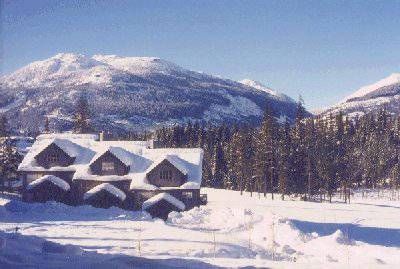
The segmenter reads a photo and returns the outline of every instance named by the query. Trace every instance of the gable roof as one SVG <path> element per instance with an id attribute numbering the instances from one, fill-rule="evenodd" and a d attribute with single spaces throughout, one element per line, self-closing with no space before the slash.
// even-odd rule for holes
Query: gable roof
<path id="1" fill-rule="evenodd" d="M 70 190 L 70 186 L 67 182 L 60 178 L 53 175 L 46 175 L 44 176 L 39 178 L 28 184 L 27 188 L 28 190 L 32 189 L 41 184 L 48 181 L 52 183 L 65 191 L 66 191 Z"/>
<path id="2" fill-rule="evenodd" d="M 94 156 L 95 152 L 90 149 L 90 145 L 94 140 L 94 135 L 86 135 L 64 134 L 54 135 L 46 134 L 38 136 L 28 152 L 20 164 L 18 168 L 19 171 L 42 171 L 46 170 L 53 171 L 74 171 L 76 165 L 84 164 L 89 162 L 92 157 Z M 75 158 L 74 164 L 70 166 L 66 167 L 58 167 L 58 166 L 47 169 L 44 168 L 37 163 L 35 157 L 42 152 L 53 143 L 62 150 L 69 156 Z"/>
<path id="3" fill-rule="evenodd" d="M 166 160 L 170 163 L 182 173 L 182 174 L 187 175 L 188 173 L 187 169 L 178 156 L 174 155 L 164 155 L 166 156 L 162 156 L 154 161 L 146 170 L 146 174 L 150 172 L 161 163 L 165 160 Z"/>
<path id="4" fill-rule="evenodd" d="M 185 205 L 184 203 L 173 196 L 167 193 L 160 193 L 156 195 L 143 202 L 142 206 L 142 210 L 145 210 L 161 201 L 162 200 L 164 200 L 168 202 L 176 207 L 181 210 L 183 210 L 185 209 Z"/>
<path id="5" fill-rule="evenodd" d="M 123 148 L 120 147 L 110 146 L 100 151 L 95 155 L 90 163 L 91 164 L 92 164 L 98 160 L 101 157 L 108 152 L 111 154 L 127 166 L 129 166 L 132 164 L 134 157 L 134 153 L 131 152 L 123 149 Z"/>
<path id="6" fill-rule="evenodd" d="M 124 201 L 126 198 L 126 194 L 121 190 L 113 185 L 109 183 L 103 183 L 101 184 L 100 184 L 91 189 L 84 194 L 84 200 L 86 200 L 90 198 L 101 191 L 106 191 L 116 197 L 122 201 Z"/>
<path id="7" fill-rule="evenodd" d="M 173 165 L 187 177 L 187 182 L 179 188 L 195 189 L 200 188 L 202 176 L 202 165 L 203 153 L 202 149 L 196 148 L 168 148 L 152 149 L 148 141 L 96 141 L 97 136 L 92 135 L 70 134 L 47 134 L 38 136 L 36 140 L 18 168 L 19 171 L 74 171 L 73 180 L 96 180 L 105 182 L 127 180 L 131 181 L 130 189 L 141 189 L 152 190 L 160 188 L 150 184 L 147 180 L 146 174 L 164 160 L 168 160 Z M 128 175 L 120 176 L 115 175 L 105 176 L 92 175 L 90 165 L 107 151 L 111 153 L 129 167 Z M 72 165 L 65 167 L 51 167 L 47 169 L 38 165 L 34 157 L 52 143 L 55 143 L 70 156 L 74 156 L 75 160 Z"/>

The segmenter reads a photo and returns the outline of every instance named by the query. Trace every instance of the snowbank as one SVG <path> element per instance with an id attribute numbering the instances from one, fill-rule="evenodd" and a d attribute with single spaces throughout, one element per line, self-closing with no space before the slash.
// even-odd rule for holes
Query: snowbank
<path id="1" fill-rule="evenodd" d="M 208 197 L 209 204 L 188 211 L 170 213 L 167 222 L 152 218 L 144 211 L 126 211 L 119 208 L 102 209 L 89 206 L 73 207 L 54 202 L 29 204 L 10 198 L 0 198 L 0 230 L 10 232 L 19 226 L 19 232 L 24 236 L 36 235 L 61 245 L 75 244 L 84 251 L 82 257 L 90 256 L 87 251 L 95 250 L 102 254 L 97 258 L 100 265 L 105 266 L 101 257 L 111 255 L 114 259 L 114 265 L 107 264 L 108 268 L 138 265 L 132 262 L 124 263 L 116 257 L 121 254 L 129 256 L 139 256 L 156 259 L 165 258 L 190 258 L 208 262 L 224 267 L 305 268 L 399 268 L 400 263 L 399 248 L 400 206 L 399 201 L 365 200 L 355 195 L 351 204 L 345 204 L 334 198 L 334 203 L 321 203 L 292 200 L 271 199 L 270 194 L 266 197 L 233 191 L 203 188 Z M 30 246 L 23 250 L 7 250 L 5 257 L 0 250 L 0 261 L 9 254 L 19 253 L 22 258 L 30 256 L 30 251 L 38 250 L 38 258 L 43 259 L 42 244 Z M 44 252 L 49 261 L 75 256 L 66 254 Z M 57 252 L 58 247 L 52 245 L 47 248 Z M 184 268 L 194 268 L 189 264 L 180 264 Z M 166 268 L 162 265 L 148 268 Z M 59 252 L 68 251 L 60 247 Z"/>

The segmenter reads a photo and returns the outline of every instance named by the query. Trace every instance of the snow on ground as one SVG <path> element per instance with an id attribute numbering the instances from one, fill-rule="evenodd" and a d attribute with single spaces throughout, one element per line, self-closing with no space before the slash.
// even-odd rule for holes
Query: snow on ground
<path id="1" fill-rule="evenodd" d="M 312 202 L 271 200 L 269 195 L 265 198 L 256 194 L 251 197 L 247 192 L 242 196 L 237 192 L 224 190 L 202 189 L 208 196 L 209 204 L 183 213 L 172 212 L 166 222 L 156 219 L 151 219 L 148 214 L 139 212 L 129 212 L 118 208 L 98 209 L 88 206 L 73 207 L 53 202 L 42 204 L 26 204 L 11 198 L 0 198 L 0 230 L 9 234 L 0 234 L 0 238 L 12 237 L 15 227 L 19 227 L 18 236 L 34 243 L 40 239 L 65 245 L 70 244 L 75 246 L 54 246 L 64 252 L 72 251 L 72 253 L 58 253 L 60 263 L 68 263 L 61 258 L 69 254 L 82 263 L 105 261 L 121 263 L 121 259 L 129 260 L 131 265 L 137 262 L 137 257 L 147 258 L 173 266 L 179 265 L 184 268 L 205 268 L 215 265 L 226 267 L 250 266 L 280 268 L 362 268 L 400 268 L 400 201 L 391 199 L 397 197 L 395 193 L 363 193 L 369 197 L 362 199 L 362 193 L 357 191 L 350 205 L 337 201 L 331 204 Z M 32 251 L 26 253 L 26 259 L 32 264 L 38 264 L 49 258 L 43 244 L 50 244 L 50 251 L 53 246 L 49 243 L 41 243 L 43 248 L 35 248 L 34 258 L 28 258 Z M 7 246 L 0 251 L 0 262 L 12 258 L 8 256 L 11 250 Z M 19 246 L 15 240 L 7 239 L 13 245 Z M 17 253 L 22 256 L 25 251 L 22 247 Z M 162 259 L 176 259 L 171 262 Z"/>

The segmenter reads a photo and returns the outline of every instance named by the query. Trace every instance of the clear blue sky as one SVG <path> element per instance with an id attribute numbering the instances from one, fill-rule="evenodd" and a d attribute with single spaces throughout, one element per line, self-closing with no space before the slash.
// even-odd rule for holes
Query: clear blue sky
<path id="1" fill-rule="evenodd" d="M 310 1 L 224 1 L 220 0 L 206 1 L 124 1 L 109 1 L 1 0 L 2 49 L 1 74 L 8 73 L 32 61 L 47 58 L 59 52 L 74 52 L 88 54 L 115 54 L 123 56 L 156 56 L 169 60 L 189 69 L 202 71 L 236 80 L 247 78 L 255 79 L 294 98 L 301 94 L 309 109 L 331 105 L 361 86 L 374 82 L 394 72 L 400 72 L 400 1 L 340 1 L 336 0 Z"/>

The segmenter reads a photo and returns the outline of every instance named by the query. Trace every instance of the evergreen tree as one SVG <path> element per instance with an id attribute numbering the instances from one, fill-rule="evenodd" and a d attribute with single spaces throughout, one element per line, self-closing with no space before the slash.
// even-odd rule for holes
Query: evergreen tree
<path id="1" fill-rule="evenodd" d="M 293 158 L 293 180 L 294 178 L 293 187 L 293 191 L 300 194 L 306 194 L 306 183 L 308 178 L 307 173 L 307 150 L 305 132 L 305 124 L 304 119 L 305 115 L 305 111 L 302 98 L 300 96 L 297 108 L 295 125 L 293 129 L 293 141 L 294 145 Z"/>
<path id="2" fill-rule="evenodd" d="M 214 146 L 213 167 L 212 171 L 213 175 L 212 174 L 213 180 L 212 187 L 219 188 L 223 187 L 223 183 L 225 176 L 227 172 L 227 167 L 225 158 L 221 143 L 222 142 L 217 142 L 215 146 Z"/>
<path id="3" fill-rule="evenodd" d="M 16 148 L 13 144 L 10 136 L 10 132 L 7 118 L 3 115 L 0 119 L 0 135 L 1 133 L 0 140 L 0 181 L 1 189 L 4 190 L 5 182 L 6 181 L 17 177 L 17 169 L 19 164 L 22 160 L 21 156 L 18 153 Z"/>
<path id="4" fill-rule="evenodd" d="M 90 125 L 90 122 L 91 114 L 89 106 L 88 101 L 85 95 L 82 95 L 78 100 L 78 101 L 75 107 L 75 111 L 73 117 L 74 122 L 73 123 L 73 131 L 76 133 L 88 133 L 92 131 L 93 131 Z"/>
<path id="5" fill-rule="evenodd" d="M 50 133 L 49 121 L 48 117 L 45 117 L 44 129 L 44 133 Z"/>
<path id="6" fill-rule="evenodd" d="M 279 143 L 279 166 L 278 173 L 279 177 L 278 180 L 279 191 L 281 194 L 281 199 L 284 200 L 285 195 L 289 193 L 289 185 L 291 182 L 291 157 L 292 147 L 290 133 L 290 126 L 288 121 L 286 120 L 282 131 L 280 136 Z"/>
<path id="7" fill-rule="evenodd" d="M 10 133 L 8 123 L 8 121 L 5 115 L 1 115 L 3 116 L 0 116 L 0 137 L 7 137 Z"/>
<path id="8" fill-rule="evenodd" d="M 254 162 L 253 166 L 254 174 L 254 180 L 262 182 L 264 195 L 265 196 L 268 188 L 270 190 L 272 199 L 274 198 L 275 183 L 277 160 L 276 152 L 277 142 L 276 144 L 277 137 L 278 127 L 272 112 L 270 108 L 267 106 L 264 113 L 264 117 L 259 131 L 257 133 L 256 139 L 254 144 L 255 150 Z"/>

